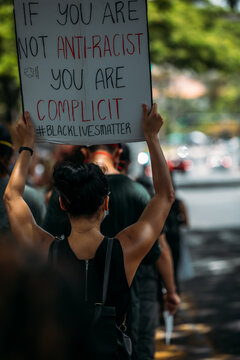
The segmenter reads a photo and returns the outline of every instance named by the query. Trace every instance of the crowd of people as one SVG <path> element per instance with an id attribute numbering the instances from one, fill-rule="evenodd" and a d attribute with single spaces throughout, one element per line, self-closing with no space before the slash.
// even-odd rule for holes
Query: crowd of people
<path id="1" fill-rule="evenodd" d="M 31 161 L 34 151 L 35 131 L 28 112 L 18 120 L 17 129 L 21 143 L 15 165 L 11 167 L 14 147 L 9 131 L 3 124 L 0 128 L 0 229 L 1 233 L 0 284 L 4 296 L 0 306 L 0 318 L 3 343 L 1 347 L 5 359 L 21 358 L 100 359 L 119 359 L 147 360 L 154 359 L 155 343 L 154 338 L 158 320 L 159 295 L 164 288 L 163 307 L 172 314 L 176 312 L 180 302 L 177 274 L 180 240 L 177 227 L 182 223 L 187 224 L 186 214 L 182 203 L 175 198 L 170 174 L 159 141 L 159 132 L 163 123 L 155 103 L 150 112 L 147 106 L 143 105 L 143 130 L 151 158 L 154 191 L 149 193 L 143 185 L 127 176 L 130 160 L 129 151 L 125 145 L 119 144 L 69 147 L 57 160 L 53 170 L 53 176 L 43 194 L 26 184 L 31 170 Z"/>

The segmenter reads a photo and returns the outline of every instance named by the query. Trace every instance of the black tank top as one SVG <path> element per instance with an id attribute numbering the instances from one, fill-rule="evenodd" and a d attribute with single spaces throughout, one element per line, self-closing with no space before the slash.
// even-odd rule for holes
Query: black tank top
<path id="1" fill-rule="evenodd" d="M 84 310 L 86 318 L 92 317 L 91 309 L 93 309 L 93 304 L 101 302 L 102 297 L 103 277 L 106 251 L 107 247 L 107 237 L 105 237 L 98 247 L 94 258 L 87 260 L 79 260 L 74 253 L 69 245 L 68 239 L 60 240 L 56 240 L 51 244 L 49 252 L 49 262 L 54 265 L 61 274 L 66 280 L 74 293 L 75 298 L 79 307 Z M 106 305 L 115 306 L 116 312 L 116 321 L 118 325 L 122 324 L 130 301 L 130 289 L 127 282 L 124 266 L 123 251 L 120 243 L 118 239 L 114 238 L 113 243 L 110 270 Z M 57 241 L 57 252 L 53 252 L 56 245 Z"/>

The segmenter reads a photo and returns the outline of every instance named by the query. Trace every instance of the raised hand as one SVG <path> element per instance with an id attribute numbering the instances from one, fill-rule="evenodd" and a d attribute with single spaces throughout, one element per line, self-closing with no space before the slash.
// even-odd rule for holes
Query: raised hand
<path id="1" fill-rule="evenodd" d="M 21 146 L 24 146 L 32 148 L 34 147 L 35 139 L 35 129 L 31 120 L 29 112 L 25 111 L 23 115 L 19 118 L 16 128 L 19 138 L 21 142 Z"/>
<path id="2" fill-rule="evenodd" d="M 161 116 L 157 111 L 157 105 L 158 104 L 154 103 L 151 111 L 149 115 L 148 112 L 148 106 L 145 104 L 142 105 L 143 111 L 143 119 L 142 121 L 143 131 L 145 138 L 153 135 L 157 135 L 159 132 L 163 124 L 163 120 Z"/>

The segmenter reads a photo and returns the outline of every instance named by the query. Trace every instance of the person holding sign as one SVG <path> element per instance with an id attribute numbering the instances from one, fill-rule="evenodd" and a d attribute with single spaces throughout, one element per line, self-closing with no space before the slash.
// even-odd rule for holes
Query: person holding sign
<path id="1" fill-rule="evenodd" d="M 117 344 L 119 329 L 124 323 L 125 316 L 129 301 L 130 289 L 137 268 L 160 234 L 174 199 L 174 192 L 167 164 L 161 149 L 159 142 L 158 134 L 163 123 L 161 116 L 157 112 L 157 105 L 154 104 L 149 115 L 147 105 L 143 105 L 143 132 L 148 145 L 151 157 L 155 194 L 136 223 L 122 230 L 111 241 L 100 233 L 100 225 L 108 208 L 109 192 L 106 177 L 98 166 L 93 164 L 79 164 L 68 162 L 59 163 L 55 168 L 53 175 L 56 187 L 60 194 L 59 200 L 62 208 L 68 212 L 72 228 L 70 236 L 65 241 L 59 241 L 36 224 L 30 210 L 22 198 L 34 145 L 35 133 L 28 111 L 18 121 L 17 130 L 22 140 L 19 156 L 14 168 L 4 195 L 4 200 L 12 230 L 19 243 L 26 247 L 35 248 L 52 262 L 74 288 L 78 303 L 82 310 L 81 319 L 78 326 L 85 329 L 88 353 L 85 359 L 130 359 L 129 351 L 125 357 L 121 357 L 120 349 Z M 95 328 L 101 328 L 99 321 L 103 319 L 104 308 L 111 315 L 117 327 L 117 331 L 108 332 L 109 322 L 94 338 L 92 331 L 93 319 Z M 111 253 L 110 270 L 106 297 L 106 301 L 102 301 L 103 283 L 105 278 L 104 269 L 105 259 L 109 259 Z M 111 339 L 108 338 L 98 346 L 98 341 L 107 332 Z M 96 317 L 96 312 L 102 305 L 103 309 L 99 318 Z M 116 318 L 112 315 L 115 308 Z"/>

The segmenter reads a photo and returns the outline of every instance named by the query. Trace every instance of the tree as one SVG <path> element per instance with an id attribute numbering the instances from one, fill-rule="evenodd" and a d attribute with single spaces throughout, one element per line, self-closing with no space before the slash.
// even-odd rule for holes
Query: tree
<path id="1" fill-rule="evenodd" d="M 151 57 L 152 61 L 158 64 L 169 63 L 179 68 L 191 68 L 201 73 L 212 69 L 216 69 L 228 73 L 233 73 L 239 70 L 240 64 L 240 47 L 238 46 L 240 31 L 240 22 L 231 22 L 226 16 L 229 10 L 212 5 L 209 1 L 202 2 L 201 7 L 199 2 L 187 0 L 158 0 L 149 2 L 149 24 Z"/>
<path id="2" fill-rule="evenodd" d="M 227 74 L 230 78 L 234 77 L 235 81 L 231 81 L 231 89 L 235 86 L 236 80 L 236 75 L 239 71 L 240 65 L 240 49 L 239 45 L 240 31 L 240 21 L 233 21 L 231 11 L 228 7 L 224 8 L 213 5 L 209 0 L 154 0 L 148 2 L 148 11 L 150 42 L 151 61 L 159 65 L 170 64 L 179 69 L 192 69 L 198 73 L 204 73 L 210 70 L 216 70 L 222 74 Z M 18 105 L 19 85 L 19 81 L 15 39 L 14 23 L 12 12 L 12 6 L 8 0 L 0 0 L 0 116 L 10 122 L 12 115 L 12 110 Z M 239 0 L 226 0 L 233 11 L 236 10 Z M 225 93 L 230 86 L 224 85 Z M 230 98 L 234 101 L 235 95 Z M 231 90 L 232 94 L 237 93 Z"/>
<path id="3" fill-rule="evenodd" d="M 19 98 L 19 81 L 17 61 L 16 47 L 15 42 L 15 31 L 13 17 L 13 12 L 12 5 L 9 5 L 9 2 L 1 0 L 0 11 L 0 16 L 1 20 L 0 25 L 0 99 L 1 111 L 0 115 L 3 120 L 7 122 L 11 122 L 13 110 L 17 107 Z"/>
<path id="4" fill-rule="evenodd" d="M 235 11 L 236 10 L 239 3 L 239 0 L 226 0 L 227 4 L 228 4 L 232 11 Z"/>

